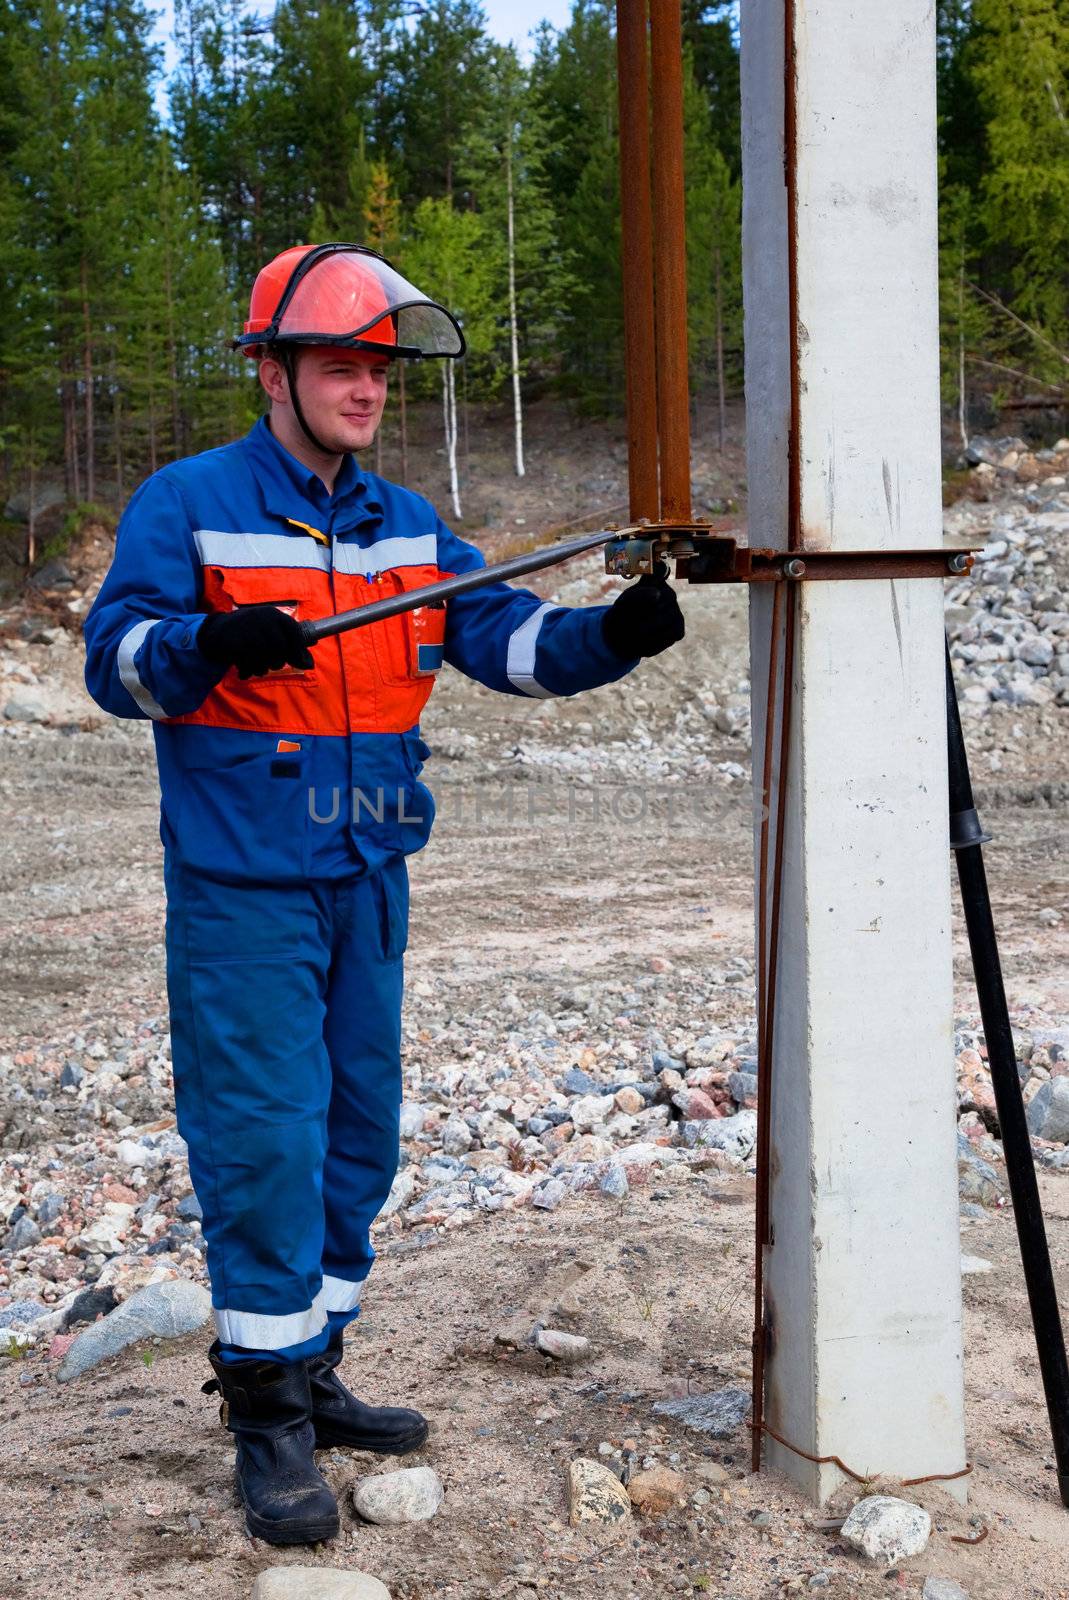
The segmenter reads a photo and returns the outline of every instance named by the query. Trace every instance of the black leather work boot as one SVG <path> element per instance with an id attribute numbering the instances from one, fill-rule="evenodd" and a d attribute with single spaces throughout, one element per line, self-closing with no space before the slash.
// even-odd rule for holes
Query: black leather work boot
<path id="1" fill-rule="evenodd" d="M 327 1350 L 307 1359 L 316 1447 L 340 1446 L 382 1454 L 403 1454 L 419 1448 L 428 1438 L 428 1422 L 418 1411 L 404 1408 L 368 1406 L 352 1395 L 335 1372 L 343 1353 L 342 1331 L 332 1330 Z"/>
<path id="2" fill-rule="evenodd" d="M 236 1479 L 250 1534 L 274 1544 L 305 1544 L 333 1538 L 340 1531 L 336 1498 L 314 1463 L 315 1434 L 312 1423 L 308 1373 L 304 1362 L 286 1363 L 255 1359 L 226 1364 L 218 1359 L 219 1341 L 214 1341 L 207 1355 L 217 1376 L 202 1386 L 203 1393 L 219 1392 L 222 1396 L 221 1419 L 237 1440 Z"/>

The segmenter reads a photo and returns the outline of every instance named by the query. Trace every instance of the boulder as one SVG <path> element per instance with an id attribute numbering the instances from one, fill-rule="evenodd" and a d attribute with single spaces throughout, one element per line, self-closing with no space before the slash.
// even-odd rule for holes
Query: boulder
<path id="1" fill-rule="evenodd" d="M 365 1521 L 384 1526 L 396 1526 L 430 1519 L 438 1512 L 444 1498 L 444 1489 L 438 1476 L 430 1467 L 416 1467 L 360 1478 L 352 1486 L 351 1497 L 354 1508 Z"/>
<path id="2" fill-rule="evenodd" d="M 886 1568 L 924 1551 L 931 1533 L 931 1517 L 921 1506 L 890 1496 L 878 1495 L 864 1498 L 855 1505 L 846 1519 L 841 1530 L 841 1537 L 870 1560 Z"/>
<path id="3" fill-rule="evenodd" d="M 665 1515 L 677 1507 L 685 1495 L 685 1482 L 681 1475 L 667 1467 L 659 1466 L 634 1474 L 628 1484 L 628 1494 L 634 1507 L 649 1516 Z"/>
<path id="4" fill-rule="evenodd" d="M 376 1578 L 352 1569 L 345 1570 L 285 1565 L 268 1569 L 257 1576 L 251 1592 L 251 1600 L 390 1600 L 390 1591 Z"/>
<path id="5" fill-rule="evenodd" d="M 653 1407 L 654 1412 L 675 1418 L 689 1427 L 718 1439 L 729 1439 L 742 1424 L 750 1410 L 751 1398 L 749 1391 L 732 1386 L 704 1395 L 694 1395 L 656 1402 Z"/>
<path id="6" fill-rule="evenodd" d="M 593 1524 L 607 1527 L 625 1525 L 631 1519 L 631 1502 L 627 1492 L 615 1474 L 599 1462 L 581 1458 L 570 1462 L 568 1481 L 568 1504 L 570 1524 L 574 1527 Z"/>
<path id="7" fill-rule="evenodd" d="M 102 1319 L 92 1323 L 76 1336 L 63 1358 L 57 1374 L 59 1381 L 69 1381 L 136 1342 L 154 1337 L 173 1338 L 197 1330 L 209 1320 L 211 1313 L 210 1295 L 202 1285 L 183 1279 L 169 1279 L 138 1291 Z"/>

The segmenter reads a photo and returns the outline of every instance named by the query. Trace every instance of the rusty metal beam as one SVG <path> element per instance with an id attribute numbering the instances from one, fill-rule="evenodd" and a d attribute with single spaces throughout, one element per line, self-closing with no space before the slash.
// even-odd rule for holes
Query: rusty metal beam
<path id="1" fill-rule="evenodd" d="M 617 0 L 617 36 L 622 263 L 630 518 L 653 520 L 658 516 L 658 444 L 654 302 L 652 205 L 650 175 L 649 88 L 646 0 Z"/>
<path id="2" fill-rule="evenodd" d="M 683 62 L 680 0 L 650 0 L 652 115 L 652 189 L 654 236 L 655 314 L 657 354 L 657 411 L 660 452 L 660 514 L 663 519 L 687 519 L 691 513 L 684 163 L 683 132 Z"/>

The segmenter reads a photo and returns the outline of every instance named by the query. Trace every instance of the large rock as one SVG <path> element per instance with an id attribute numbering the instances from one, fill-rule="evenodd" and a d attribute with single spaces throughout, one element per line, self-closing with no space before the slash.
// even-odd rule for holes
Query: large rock
<path id="1" fill-rule="evenodd" d="M 64 505 L 67 501 L 64 487 L 58 484 L 38 483 L 34 487 L 32 501 L 35 517 L 40 517 L 44 514 Z M 7 519 L 21 523 L 28 523 L 31 503 L 29 488 L 25 488 L 12 495 L 4 509 L 4 515 Z"/>
<path id="2" fill-rule="evenodd" d="M 211 1298 L 203 1286 L 186 1279 L 171 1279 L 139 1290 L 101 1320 L 91 1324 L 77 1335 L 64 1356 L 57 1375 L 61 1382 L 73 1379 L 134 1343 L 150 1337 L 174 1338 L 197 1330 L 209 1320 L 211 1313 Z"/>
<path id="3" fill-rule="evenodd" d="M 121 1202 L 106 1202 L 99 1216 L 81 1232 L 79 1240 L 87 1253 L 108 1256 L 118 1255 L 124 1252 L 126 1236 L 132 1224 L 135 1208 L 132 1204 Z"/>
<path id="4" fill-rule="evenodd" d="M 535 1339 L 536 1347 L 540 1352 L 564 1363 L 575 1362 L 587 1356 L 590 1350 L 590 1341 L 586 1337 L 551 1328 L 538 1328 Z"/>
<path id="5" fill-rule="evenodd" d="M 615 1474 L 599 1462 L 581 1458 L 571 1462 L 569 1466 L 568 1489 L 569 1521 L 574 1528 L 583 1525 L 617 1526 L 631 1519 L 631 1503 L 627 1492 Z"/>
<path id="6" fill-rule="evenodd" d="M 756 1075 L 740 1071 L 729 1074 L 728 1090 L 736 1104 L 741 1108 L 755 1109 L 757 1105 L 758 1091 L 758 1080 Z"/>
<path id="7" fill-rule="evenodd" d="M 684 1119 L 688 1121 L 702 1121 L 712 1119 L 719 1119 L 719 1109 L 713 1101 L 700 1087 L 684 1084 L 671 1096 L 672 1102 L 681 1112 Z"/>
<path id="8" fill-rule="evenodd" d="M 922 1593 L 922 1600 L 969 1600 L 968 1594 L 953 1580 L 932 1575 L 926 1578 Z"/>
<path id="9" fill-rule="evenodd" d="M 570 1108 L 571 1120 L 577 1132 L 587 1131 L 600 1123 L 615 1110 L 615 1100 L 613 1095 L 586 1095 L 573 1102 Z"/>
<path id="10" fill-rule="evenodd" d="M 1069 1077 L 1060 1075 L 1044 1082 L 1028 1104 L 1027 1119 L 1029 1130 L 1032 1135 L 1052 1142 L 1069 1142 Z"/>
<path id="11" fill-rule="evenodd" d="M 353 1483 L 351 1494 L 354 1509 L 366 1521 L 385 1526 L 395 1526 L 429 1519 L 436 1514 L 444 1499 L 444 1489 L 436 1473 L 430 1467 L 416 1467 L 360 1478 Z"/>
<path id="12" fill-rule="evenodd" d="M 922 1507 L 894 1497 L 878 1495 L 864 1498 L 856 1504 L 846 1519 L 841 1530 L 842 1538 L 872 1561 L 889 1567 L 904 1559 L 920 1554 L 926 1547 L 931 1531 L 931 1517 Z"/>
<path id="13" fill-rule="evenodd" d="M 461 1157 L 470 1150 L 474 1142 L 473 1136 L 464 1119 L 458 1115 L 453 1115 L 446 1122 L 443 1128 L 441 1137 L 442 1149 L 446 1154 L 455 1157 Z"/>
<path id="14" fill-rule="evenodd" d="M 693 1395 L 677 1399 L 658 1401 L 653 1408 L 654 1412 L 675 1418 L 691 1428 L 722 1440 L 730 1438 L 745 1420 L 751 1405 L 751 1393 L 742 1389 L 730 1387 L 704 1395 Z"/>
<path id="15" fill-rule="evenodd" d="M 16 1221 L 5 1238 L 3 1248 L 16 1252 L 40 1242 L 42 1236 L 39 1226 L 28 1214 L 24 1214 Z"/>
<path id="16" fill-rule="evenodd" d="M 743 1160 L 750 1156 L 755 1148 L 757 1134 L 757 1115 L 755 1110 L 743 1109 L 734 1116 L 684 1124 L 684 1139 L 688 1146 L 699 1149 L 718 1149 Z"/>
<path id="17" fill-rule="evenodd" d="M 115 1309 L 117 1302 L 117 1296 L 111 1286 L 102 1287 L 95 1285 L 78 1292 L 65 1314 L 62 1328 L 66 1331 L 81 1322 L 95 1322 L 100 1316 L 105 1316 Z"/>
<path id="18" fill-rule="evenodd" d="M 991 1206 L 997 1204 L 1002 1194 L 1002 1185 L 994 1168 L 980 1157 L 965 1136 L 958 1133 L 959 1196 L 962 1200 L 977 1202 L 982 1205 Z"/>
<path id="19" fill-rule="evenodd" d="M 287 1565 L 269 1569 L 259 1574 L 251 1591 L 251 1600 L 390 1600 L 390 1591 L 376 1578 L 358 1571 Z"/>
<path id="20" fill-rule="evenodd" d="M 4 706 L 3 715 L 8 720 L 40 724 L 46 723 L 48 719 L 48 710 L 42 701 L 31 695 L 21 694 L 8 700 Z"/>
<path id="21" fill-rule="evenodd" d="M 628 1484 L 628 1494 L 633 1506 L 648 1516 L 655 1516 L 668 1514 L 679 1505 L 685 1494 L 686 1485 L 681 1475 L 666 1467 L 658 1466 L 633 1475 Z"/>
<path id="22" fill-rule="evenodd" d="M 51 1314 L 53 1309 L 34 1299 L 22 1299 L 0 1309 L 0 1329 L 27 1329 Z"/>

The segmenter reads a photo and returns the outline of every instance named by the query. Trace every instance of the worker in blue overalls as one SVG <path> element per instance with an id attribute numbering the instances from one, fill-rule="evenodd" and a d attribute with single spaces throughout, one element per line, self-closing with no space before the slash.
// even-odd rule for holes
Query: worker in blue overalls
<path id="1" fill-rule="evenodd" d="M 160 780 L 167 908 L 167 962 L 176 1110 L 202 1212 L 217 1337 L 208 1354 L 237 1445 L 236 1472 L 250 1533 L 276 1543 L 316 1542 L 338 1532 L 337 1503 L 313 1461 L 316 1446 L 337 1445 L 394 1454 L 420 1447 L 428 1426 L 418 1411 L 363 1404 L 339 1380 L 343 1328 L 354 1317 L 373 1258 L 368 1229 L 388 1195 L 398 1160 L 402 959 L 407 937 L 407 855 L 427 842 L 434 800 L 418 778 L 426 755 L 418 720 L 443 661 L 496 690 L 523 696 L 568 695 L 613 681 L 684 635 L 677 599 L 665 583 L 642 579 L 609 606 L 566 609 L 501 583 L 324 640 L 308 650 L 298 624 L 484 565 L 478 550 L 454 536 L 423 498 L 362 470 L 353 455 L 370 447 L 382 416 L 391 362 L 464 353 L 460 327 L 372 251 L 344 244 L 286 250 L 258 275 L 241 345 L 256 360 L 271 410 L 243 440 L 161 468 L 133 496 L 119 527 L 114 561 L 85 623 L 89 691 L 113 715 L 152 718 Z"/>

